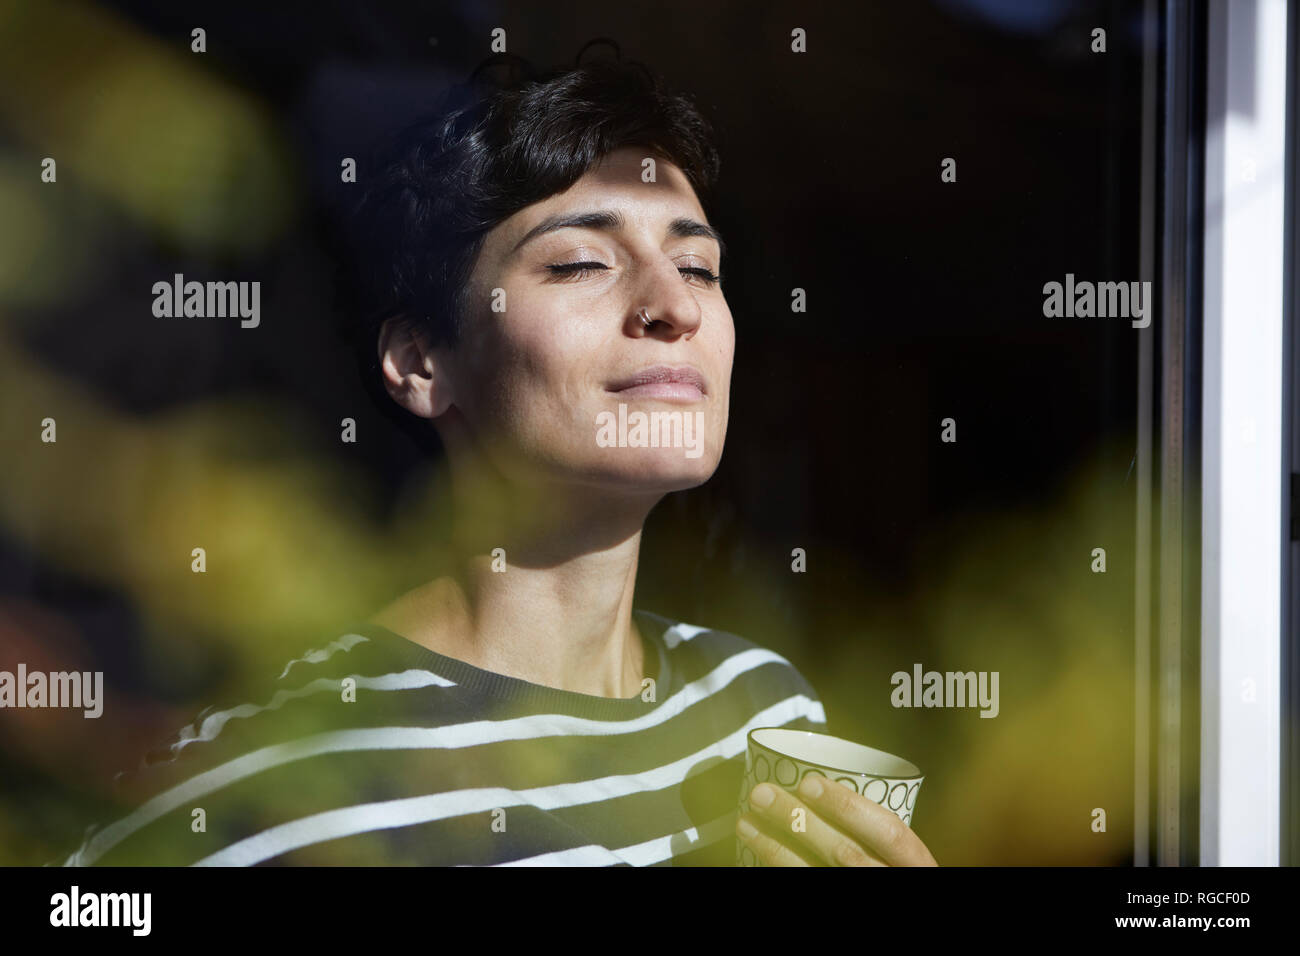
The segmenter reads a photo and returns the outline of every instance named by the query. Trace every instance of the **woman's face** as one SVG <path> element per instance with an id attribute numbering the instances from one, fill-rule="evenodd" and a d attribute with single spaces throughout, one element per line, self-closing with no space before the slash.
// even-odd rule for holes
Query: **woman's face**
<path id="1" fill-rule="evenodd" d="M 726 431 L 734 342 L 734 325 L 722 288 L 708 277 L 720 273 L 720 250 L 690 183 L 678 167 L 656 158 L 655 182 L 642 182 L 644 149 L 627 148 L 615 151 L 568 190 L 526 208 L 499 224 L 486 237 L 470 281 L 469 310 L 458 346 L 440 353 L 459 429 L 510 478 L 525 481 L 538 477 L 626 491 L 662 493 L 705 482 L 718 466 Z M 643 306 L 654 323 L 647 328 L 637 314 Z"/>

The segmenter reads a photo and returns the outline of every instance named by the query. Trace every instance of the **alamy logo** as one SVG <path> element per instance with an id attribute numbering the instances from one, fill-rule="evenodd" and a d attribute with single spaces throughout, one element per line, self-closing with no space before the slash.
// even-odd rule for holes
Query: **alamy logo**
<path id="1" fill-rule="evenodd" d="M 182 274 L 175 274 L 173 282 L 159 281 L 151 287 L 154 295 L 153 312 L 154 317 L 241 317 L 241 328 L 254 328 L 260 324 L 260 282 L 214 282 L 185 281 Z"/>
<path id="2" fill-rule="evenodd" d="M 649 413 L 638 411 L 628 412 L 626 403 L 619 403 L 617 416 L 611 411 L 600 412 L 596 418 L 597 431 L 596 442 L 599 447 L 664 447 L 685 448 L 686 458 L 699 458 L 703 453 L 702 442 L 704 426 L 704 412 L 656 411 Z"/>
<path id="3" fill-rule="evenodd" d="M 99 718 L 103 708 L 102 690 L 103 672 L 28 672 L 24 663 L 18 663 L 17 674 L 7 671 L 0 671 L 0 707 L 35 708 L 51 707 L 58 708 L 84 708 L 84 718 Z"/>
<path id="4" fill-rule="evenodd" d="M 50 925 L 56 927 L 132 927 L 134 936 L 148 936 L 151 930 L 151 892 L 81 894 L 78 886 L 73 885 L 68 893 L 56 893 L 51 898 Z"/>
<path id="5" fill-rule="evenodd" d="M 891 695 L 892 707 L 982 707 L 980 718 L 995 718 L 999 712 L 999 672 L 946 672 L 928 671 L 923 673 L 921 663 L 915 663 L 912 675 L 902 671 L 893 673 L 891 683 L 895 688 Z"/>
<path id="6" fill-rule="evenodd" d="M 1043 286 L 1044 301 L 1043 314 L 1047 317 L 1114 317 L 1133 318 L 1132 328 L 1147 328 L 1150 324 L 1150 310 L 1152 303 L 1151 282 L 1075 282 L 1073 273 L 1067 273 L 1065 283 L 1049 282 Z"/>

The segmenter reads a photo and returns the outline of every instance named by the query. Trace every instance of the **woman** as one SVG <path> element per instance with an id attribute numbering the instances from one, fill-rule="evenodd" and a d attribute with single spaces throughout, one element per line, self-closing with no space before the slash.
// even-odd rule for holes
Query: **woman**
<path id="1" fill-rule="evenodd" d="M 837 785 L 811 800 L 806 833 L 788 827 L 796 799 L 780 790 L 746 830 L 735 811 L 748 730 L 767 725 L 824 731 L 826 718 L 811 686 L 788 661 L 735 635 L 674 622 L 633 608 L 642 526 L 664 495 L 705 483 L 719 464 L 727 423 L 735 329 L 720 280 L 723 245 L 700 204 L 719 166 L 704 121 L 686 100 L 668 95 L 638 66 L 606 60 L 494 87 L 473 86 L 398 137 L 370 181 L 354 221 L 352 302 L 375 317 L 357 328 L 370 379 L 425 437 L 432 428 L 446 452 L 456 507 L 437 573 L 328 645 L 289 663 L 267 704 L 212 712 L 173 743 L 145 812 L 89 840 L 70 862 L 156 862 L 129 845 L 165 845 L 195 803 L 204 803 L 206 828 L 173 857 L 206 864 L 327 863 L 525 864 L 732 864 L 738 837 L 768 864 L 933 864 L 925 845 L 889 811 Z"/>

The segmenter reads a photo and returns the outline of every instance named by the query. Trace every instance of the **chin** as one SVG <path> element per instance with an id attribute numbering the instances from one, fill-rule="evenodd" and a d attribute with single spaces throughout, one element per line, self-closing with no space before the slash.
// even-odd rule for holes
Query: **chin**
<path id="1" fill-rule="evenodd" d="M 617 449 L 618 456 L 609 456 L 592 470 L 592 476 L 600 486 L 623 489 L 627 491 L 665 494 L 697 487 L 708 481 L 717 469 L 719 456 L 707 453 L 693 459 L 685 456 L 682 449 L 666 448 Z"/>

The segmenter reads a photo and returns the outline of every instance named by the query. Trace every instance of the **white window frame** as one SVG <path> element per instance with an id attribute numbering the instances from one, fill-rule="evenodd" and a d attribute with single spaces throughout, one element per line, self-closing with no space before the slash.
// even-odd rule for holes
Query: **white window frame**
<path id="1" fill-rule="evenodd" d="M 1284 330 L 1284 246 L 1288 13 L 1286 0 L 1214 0 L 1208 5 L 1204 200 L 1201 632 L 1200 862 L 1203 866 L 1280 864 L 1283 581 Z"/>

